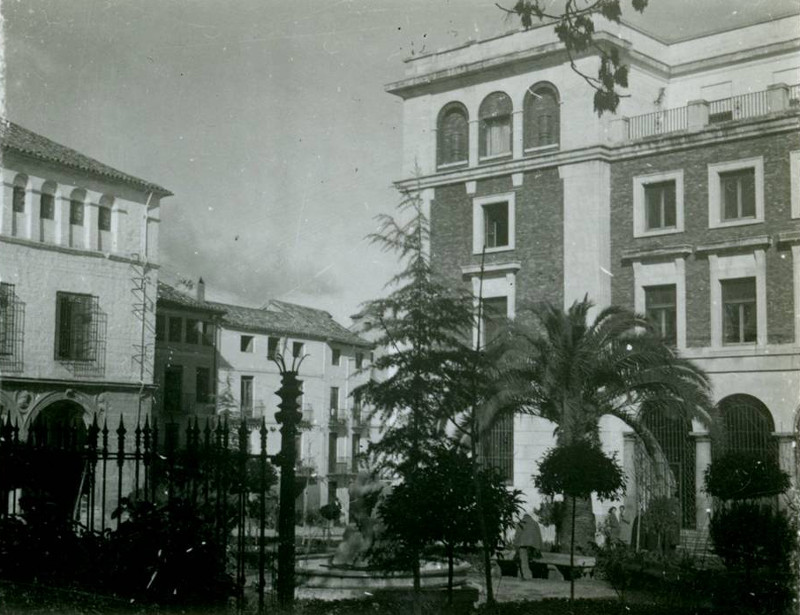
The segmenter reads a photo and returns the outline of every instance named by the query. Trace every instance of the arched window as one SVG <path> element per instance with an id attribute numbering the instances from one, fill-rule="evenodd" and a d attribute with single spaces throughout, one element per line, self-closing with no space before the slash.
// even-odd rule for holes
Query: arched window
<path id="1" fill-rule="evenodd" d="M 512 154 L 512 106 L 511 99 L 505 93 L 496 92 L 487 96 L 481 104 L 479 113 L 480 125 L 480 133 L 479 154 L 481 158 L 489 158 Z"/>
<path id="2" fill-rule="evenodd" d="M 714 419 L 718 422 L 717 427 L 716 437 L 713 443 L 715 455 L 731 451 L 746 453 L 767 459 L 777 460 L 777 448 L 772 435 L 774 428 L 774 423 L 769 409 L 758 399 L 749 395 L 737 394 L 726 397 L 720 401 L 714 413 Z"/>
<path id="3" fill-rule="evenodd" d="M 439 115 L 437 137 L 437 162 L 438 166 L 461 164 L 467 164 L 469 155 L 468 140 L 469 131 L 467 108 L 459 103 L 450 103 L 443 108 Z"/>
<path id="4" fill-rule="evenodd" d="M 555 87 L 547 83 L 541 83 L 533 86 L 527 90 L 524 101 L 524 146 L 525 150 L 552 145 L 557 145 L 560 140 L 560 112 L 558 92 Z"/>
<path id="5" fill-rule="evenodd" d="M 54 220 L 55 214 L 55 200 L 56 184 L 51 181 L 47 181 L 42 185 L 40 197 L 40 219 L 45 220 Z"/>

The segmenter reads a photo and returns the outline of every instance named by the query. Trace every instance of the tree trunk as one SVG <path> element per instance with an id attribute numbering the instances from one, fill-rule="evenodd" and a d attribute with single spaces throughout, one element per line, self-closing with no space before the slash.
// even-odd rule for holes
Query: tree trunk
<path id="1" fill-rule="evenodd" d="M 412 564 L 413 586 L 413 609 L 414 615 L 421 615 L 422 611 L 421 580 L 421 573 L 420 554 L 419 549 L 415 549 Z"/>
<path id="2" fill-rule="evenodd" d="M 453 602 L 453 589 L 454 567 L 454 549 L 452 544 L 448 544 L 446 548 L 447 552 L 448 564 L 448 592 L 447 601 L 449 606 L 452 606 Z"/>
<path id="3" fill-rule="evenodd" d="M 571 497 L 571 529 L 570 552 L 570 603 L 574 603 L 574 560 L 575 542 L 576 526 L 575 522 L 576 518 L 576 497 Z"/>
<path id="4" fill-rule="evenodd" d="M 575 498 L 577 499 L 568 498 L 566 501 L 566 510 L 562 526 L 562 536 L 569 538 L 572 536 L 573 526 L 573 501 L 575 509 L 575 519 L 574 524 L 575 528 L 575 545 L 578 553 L 582 553 L 587 554 L 591 552 L 591 543 L 595 543 L 595 538 L 596 526 L 590 498 Z"/>

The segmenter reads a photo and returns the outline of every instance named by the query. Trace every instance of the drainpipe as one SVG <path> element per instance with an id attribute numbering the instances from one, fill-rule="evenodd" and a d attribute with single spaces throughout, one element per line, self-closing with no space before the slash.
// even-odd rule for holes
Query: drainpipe
<path id="1" fill-rule="evenodd" d="M 144 387 L 145 365 L 145 361 L 147 357 L 147 351 L 145 343 L 146 339 L 147 287 L 148 249 L 148 220 L 149 216 L 148 212 L 153 193 L 154 192 L 150 191 L 147 198 L 143 221 L 143 229 L 144 249 L 143 260 L 142 311 L 141 330 L 140 341 L 142 354 L 140 364 L 140 385 L 138 394 L 137 413 L 137 427 L 140 421 L 142 409 L 142 400 Z"/>

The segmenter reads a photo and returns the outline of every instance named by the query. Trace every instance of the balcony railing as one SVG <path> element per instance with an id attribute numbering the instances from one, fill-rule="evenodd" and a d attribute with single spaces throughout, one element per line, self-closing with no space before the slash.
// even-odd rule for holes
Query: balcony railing
<path id="1" fill-rule="evenodd" d="M 338 457 L 335 462 L 331 459 L 329 462 L 329 475 L 346 475 L 351 473 L 350 459 L 346 457 Z"/>
<path id="2" fill-rule="evenodd" d="M 333 430 L 339 430 L 346 429 L 347 425 L 347 420 L 344 416 L 340 415 L 338 410 L 332 410 L 329 419 L 329 428 Z"/>
<path id="3" fill-rule="evenodd" d="M 625 126 L 622 136 L 618 132 L 616 138 L 626 138 L 632 140 L 677 132 L 689 129 L 697 129 L 707 125 L 728 121 L 757 117 L 784 110 L 800 105 L 800 84 L 791 86 L 780 86 L 761 91 L 748 93 L 708 102 L 701 101 L 682 107 L 657 111 L 622 119 Z"/>
<path id="4" fill-rule="evenodd" d="M 669 133 L 687 129 L 688 125 L 688 107 L 678 108 L 658 111 L 642 115 L 631 117 L 628 124 L 628 139 L 636 139 L 653 135 Z"/>
<path id="5" fill-rule="evenodd" d="M 725 121 L 741 119 L 769 114 L 769 107 L 767 95 L 767 91 L 760 91 L 740 95 L 715 101 L 709 102 L 709 123 L 717 123 Z"/>

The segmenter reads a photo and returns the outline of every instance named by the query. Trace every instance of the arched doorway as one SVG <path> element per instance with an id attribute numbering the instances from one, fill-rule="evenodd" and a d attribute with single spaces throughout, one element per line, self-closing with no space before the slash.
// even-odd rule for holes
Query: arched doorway
<path id="1" fill-rule="evenodd" d="M 671 486 L 674 490 L 672 494 L 679 500 L 681 515 L 681 528 L 694 529 L 696 524 L 695 461 L 695 446 L 690 436 L 691 430 L 691 421 L 685 417 L 669 416 L 656 408 L 646 405 L 642 409 L 641 420 L 643 424 L 653 435 L 660 445 L 665 458 L 660 462 L 666 465 L 673 482 Z"/>
<path id="2" fill-rule="evenodd" d="M 757 398 L 744 394 L 735 394 L 720 400 L 714 412 L 714 429 L 712 443 L 712 457 L 731 451 L 749 454 L 767 460 L 778 461 L 778 452 L 776 443 L 772 435 L 774 431 L 774 422 L 769 409 Z"/>
<path id="3" fill-rule="evenodd" d="M 86 459 L 84 448 L 86 441 L 85 409 L 75 401 L 63 399 L 54 402 L 38 412 L 28 431 L 28 450 L 30 454 L 28 462 L 28 475 L 22 495 L 28 499 L 22 503 L 26 514 L 41 514 L 63 518 L 73 518 L 79 498 L 84 486 Z"/>

